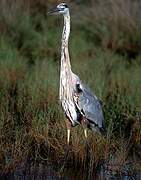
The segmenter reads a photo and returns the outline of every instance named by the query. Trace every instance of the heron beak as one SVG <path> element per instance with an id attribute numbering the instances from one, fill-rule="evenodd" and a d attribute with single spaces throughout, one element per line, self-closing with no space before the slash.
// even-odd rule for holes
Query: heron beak
<path id="1" fill-rule="evenodd" d="M 56 6 L 55 8 L 53 8 L 47 13 L 48 15 L 57 14 L 59 13 L 59 11 Z"/>

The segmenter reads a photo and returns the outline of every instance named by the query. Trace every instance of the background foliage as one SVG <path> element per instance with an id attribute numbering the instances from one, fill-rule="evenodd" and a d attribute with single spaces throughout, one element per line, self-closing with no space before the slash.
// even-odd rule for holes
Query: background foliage
<path id="1" fill-rule="evenodd" d="M 63 158 L 65 151 L 64 146 L 66 143 L 66 134 L 65 119 L 59 104 L 58 97 L 60 59 L 60 41 L 63 23 L 61 17 L 47 17 L 47 10 L 54 5 L 58 4 L 59 1 L 41 0 L 1 0 L 0 3 L 0 99 L 0 166 L 4 173 L 12 170 L 27 159 L 40 159 L 39 153 L 46 157 L 48 152 L 54 154 L 54 160 Z M 97 142 L 96 136 L 89 132 L 89 141 L 91 149 L 90 155 L 93 160 L 90 165 L 96 167 L 98 163 L 102 158 L 110 162 L 117 162 L 122 165 L 130 159 L 140 165 L 141 151 L 141 61 L 141 14 L 140 10 L 141 4 L 140 0 L 131 1 L 119 0 L 111 1 L 98 0 L 92 1 L 76 0 L 78 1 L 68 1 L 71 7 L 72 23 L 70 42 L 70 52 L 73 71 L 88 85 L 103 102 L 103 109 L 105 118 L 107 133 L 106 137 L 99 137 Z M 83 131 L 81 127 L 77 127 L 72 130 L 71 151 L 73 158 L 68 160 L 85 162 L 85 149 Z"/>

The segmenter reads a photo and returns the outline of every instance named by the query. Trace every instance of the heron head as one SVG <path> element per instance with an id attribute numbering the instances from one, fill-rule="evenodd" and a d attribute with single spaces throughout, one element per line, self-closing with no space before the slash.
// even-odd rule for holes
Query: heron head
<path id="1" fill-rule="evenodd" d="M 69 12 L 69 8 L 67 4 L 66 3 L 62 3 L 58 5 L 56 5 L 58 6 L 54 8 L 49 11 L 48 14 L 56 14 L 54 15 L 63 14 L 63 15 L 67 14 L 68 10 Z"/>

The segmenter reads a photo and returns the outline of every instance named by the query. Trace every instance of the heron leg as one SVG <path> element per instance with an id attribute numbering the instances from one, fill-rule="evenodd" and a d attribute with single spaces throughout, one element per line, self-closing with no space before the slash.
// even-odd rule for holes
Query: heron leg
<path id="1" fill-rule="evenodd" d="M 70 129 L 67 129 L 67 143 L 69 146 L 70 138 Z"/>
<path id="2" fill-rule="evenodd" d="M 66 124 L 67 126 L 67 143 L 69 146 L 70 138 L 70 133 L 71 127 L 71 123 L 68 119 Z"/>
<path id="3" fill-rule="evenodd" d="M 88 136 L 87 133 L 87 128 L 84 128 L 84 133 L 86 140 Z"/>
<path id="4" fill-rule="evenodd" d="M 82 117 L 81 123 L 84 129 L 84 133 L 86 140 L 88 138 L 87 131 L 88 122 L 87 119 L 83 118 Z"/>

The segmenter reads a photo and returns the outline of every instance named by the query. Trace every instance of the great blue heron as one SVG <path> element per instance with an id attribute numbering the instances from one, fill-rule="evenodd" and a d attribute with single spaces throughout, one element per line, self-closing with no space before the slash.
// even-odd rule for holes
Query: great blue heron
<path id="1" fill-rule="evenodd" d="M 84 134 L 87 139 L 87 132 L 86 127 L 90 128 L 92 131 L 96 131 L 101 132 L 101 130 L 104 130 L 104 118 L 103 116 L 101 104 L 97 97 L 92 93 L 90 89 L 83 84 L 77 75 L 76 75 L 72 72 L 71 67 L 69 55 L 68 45 L 70 30 L 70 17 L 69 8 L 67 4 L 65 3 L 61 3 L 56 7 L 49 11 L 48 14 L 62 14 L 64 17 L 64 26 L 62 36 L 61 55 L 61 59 L 60 80 L 60 87 L 59 98 L 63 109 L 67 118 L 67 142 L 69 145 L 70 137 L 70 131 L 71 127 L 73 127 L 79 124 L 82 124 L 84 128 Z"/>

